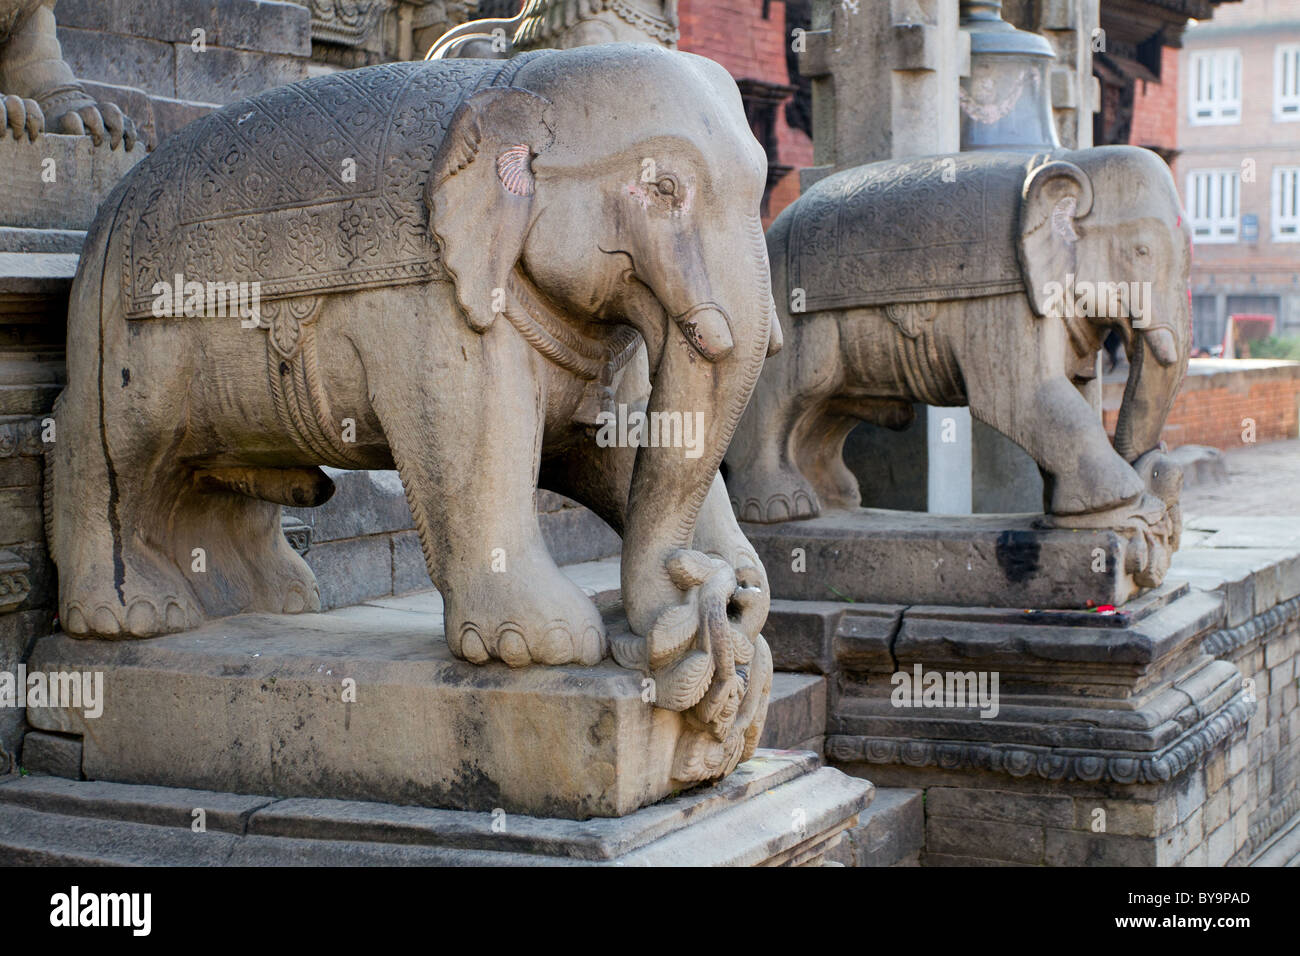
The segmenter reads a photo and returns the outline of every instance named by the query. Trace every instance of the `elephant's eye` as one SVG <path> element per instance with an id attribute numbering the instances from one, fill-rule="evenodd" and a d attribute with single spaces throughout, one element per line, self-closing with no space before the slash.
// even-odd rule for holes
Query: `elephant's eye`
<path id="1" fill-rule="evenodd" d="M 1136 255 L 1143 257 L 1148 256 L 1150 251 L 1148 247 L 1143 245 L 1136 247 Z"/>
<path id="2" fill-rule="evenodd" d="M 670 197 L 677 195 L 678 189 L 677 181 L 672 176 L 662 176 L 656 183 L 656 189 L 660 195 Z"/>

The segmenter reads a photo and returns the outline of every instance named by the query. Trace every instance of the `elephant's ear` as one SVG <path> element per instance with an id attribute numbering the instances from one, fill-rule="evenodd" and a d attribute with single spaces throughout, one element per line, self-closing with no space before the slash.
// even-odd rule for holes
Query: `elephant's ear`
<path id="1" fill-rule="evenodd" d="M 1079 166 L 1064 160 L 1051 160 L 1031 170 L 1024 183 L 1020 213 L 1018 254 L 1030 301 L 1035 313 L 1043 317 L 1056 308 L 1068 276 L 1076 272 L 1078 233 L 1075 225 L 1092 209 L 1093 191 L 1090 179 Z"/>
<path id="2" fill-rule="evenodd" d="M 513 88 L 492 88 L 473 94 L 456 110 L 435 160 L 426 193 L 431 229 L 440 244 L 443 263 L 454 280 L 457 299 L 466 322 L 477 332 L 486 332 L 503 306 L 508 276 L 520 257 L 527 232 L 534 218 L 535 184 L 531 160 L 551 144 L 554 134 L 544 115 L 550 101 L 527 91 Z"/>

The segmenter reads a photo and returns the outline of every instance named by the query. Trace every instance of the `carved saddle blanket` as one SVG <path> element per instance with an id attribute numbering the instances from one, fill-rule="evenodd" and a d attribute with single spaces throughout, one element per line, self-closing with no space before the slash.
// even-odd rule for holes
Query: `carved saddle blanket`
<path id="1" fill-rule="evenodd" d="M 424 192 L 435 156 L 458 105 L 479 89 L 509 85 L 524 63 L 547 53 L 537 51 L 505 61 L 458 60 L 388 64 L 337 73 L 281 87 L 207 115 L 171 137 L 132 172 L 115 223 L 126 237 L 122 282 L 127 318 L 152 317 L 158 283 L 173 286 L 178 275 L 186 282 L 260 282 L 261 302 L 446 278 L 435 237 L 429 231 Z"/>
<path id="2" fill-rule="evenodd" d="M 803 288 L 807 311 L 986 296 L 1024 290 L 1024 280 L 1017 256 L 1021 189 L 1032 157 L 976 152 L 870 164 L 836 173 L 815 184 L 798 202 L 788 242 L 788 270 L 790 289 Z"/>

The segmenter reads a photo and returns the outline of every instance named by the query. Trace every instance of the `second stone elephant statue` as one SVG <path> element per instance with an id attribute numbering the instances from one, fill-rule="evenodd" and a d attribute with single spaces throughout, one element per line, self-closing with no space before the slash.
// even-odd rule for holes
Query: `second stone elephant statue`
<path id="1" fill-rule="evenodd" d="M 843 441 L 860 420 L 900 429 L 912 421 L 914 401 L 939 406 L 969 405 L 972 416 L 1011 438 L 1037 462 L 1044 477 L 1046 524 L 1073 528 L 1113 528 L 1129 534 L 1133 578 L 1146 587 L 1159 583 L 1179 542 L 1181 474 L 1159 449 L 1161 432 L 1188 364 L 1190 235 L 1168 167 L 1156 154 L 1130 146 L 1042 154 L 975 152 L 872 164 L 834 174 L 816 184 L 777 218 L 767 234 L 776 298 L 790 338 L 785 351 L 768 363 L 727 456 L 727 484 L 741 520 L 767 523 L 815 516 L 824 507 L 858 507 L 859 482 L 842 461 Z M 1098 351 L 1111 328 L 1120 332 L 1132 364 L 1113 445 L 1085 392 L 1096 376 Z"/>
<path id="2" fill-rule="evenodd" d="M 399 470 L 432 580 L 445 597 L 445 633 L 452 653 L 474 662 L 597 664 L 610 650 L 601 613 L 548 555 L 534 509 L 539 485 L 584 502 L 623 535 L 622 592 L 631 636 L 616 640 L 613 655 L 654 675 L 659 706 L 693 714 L 707 741 L 691 750 L 692 779 L 727 772 L 756 746 L 771 682 L 771 658 L 759 633 L 769 607 L 765 572 L 734 519 L 717 469 L 769 349 L 780 344 L 759 211 L 767 167 L 732 77 L 710 60 L 644 45 L 529 53 L 508 61 L 466 60 L 379 65 L 282 87 L 211 114 L 170 139 L 119 184 L 90 230 L 70 299 L 68 384 L 57 404 L 49 519 L 63 629 L 76 636 L 130 639 L 186 629 L 223 614 L 319 610 L 314 576 L 280 533 L 280 505 L 319 505 L 334 490 L 319 466 Z M 657 441 L 600 442 L 597 424 L 640 414 L 665 423 Z"/>

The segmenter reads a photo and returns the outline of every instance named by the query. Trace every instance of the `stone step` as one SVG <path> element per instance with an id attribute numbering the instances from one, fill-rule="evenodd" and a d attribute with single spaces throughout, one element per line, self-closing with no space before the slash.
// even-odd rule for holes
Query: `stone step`
<path id="1" fill-rule="evenodd" d="M 858 824 L 846 831 L 845 837 L 832 854 L 832 859 L 847 866 L 869 867 L 918 866 L 920 853 L 924 844 L 924 802 L 922 790 L 906 788 L 877 788 L 870 807 L 860 815 Z"/>
<path id="2" fill-rule="evenodd" d="M 1300 814 L 1296 814 L 1251 858 L 1247 865 L 1255 867 L 1300 867 Z"/>
<path id="3" fill-rule="evenodd" d="M 819 765 L 815 755 L 762 751 L 716 786 L 698 788 L 623 817 L 578 821 L 321 799 L 282 799 L 185 789 L 32 776 L 0 778 L 0 864 L 163 865 L 555 865 L 773 865 L 817 862 L 871 801 L 872 785 Z"/>
<path id="4" fill-rule="evenodd" d="M 827 710 L 826 678 L 819 675 L 775 672 L 766 723 L 760 741 L 760 747 L 790 750 L 809 750 L 819 753 L 823 752 Z"/>

